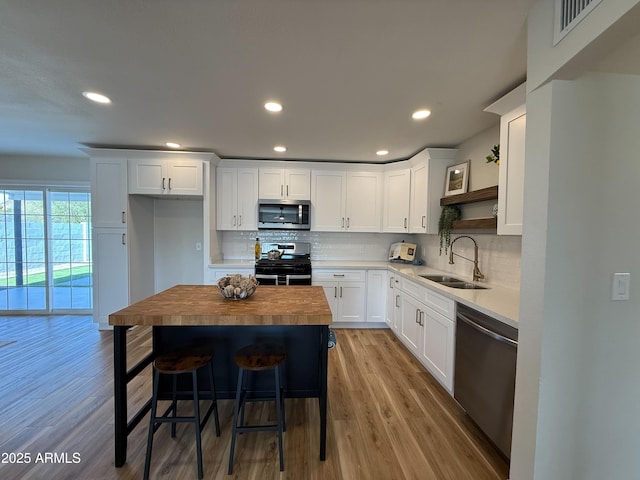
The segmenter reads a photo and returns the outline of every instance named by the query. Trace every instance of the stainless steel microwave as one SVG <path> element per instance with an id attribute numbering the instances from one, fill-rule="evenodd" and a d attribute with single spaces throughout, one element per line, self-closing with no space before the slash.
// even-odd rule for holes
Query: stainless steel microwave
<path id="1" fill-rule="evenodd" d="M 258 229 L 277 229 L 310 230 L 310 210 L 311 202 L 303 200 L 276 200 L 260 199 L 258 202 Z"/>

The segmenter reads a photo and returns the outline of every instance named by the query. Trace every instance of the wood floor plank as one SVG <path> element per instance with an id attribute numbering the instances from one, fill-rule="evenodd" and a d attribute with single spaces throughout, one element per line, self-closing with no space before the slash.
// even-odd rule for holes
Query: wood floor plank
<path id="1" fill-rule="evenodd" d="M 236 479 L 241 480 L 403 480 L 407 479 L 496 480 L 508 478 L 508 465 L 450 396 L 388 330 L 361 330 L 339 329 L 337 346 L 329 352 L 327 447 L 327 460 L 319 461 L 319 411 L 317 399 L 286 399 L 287 430 L 284 435 L 285 472 L 279 472 L 277 438 L 273 431 L 245 434 L 238 437 L 233 476 L 227 476 L 233 401 L 219 400 L 221 435 L 217 437 L 211 420 L 202 432 L 204 478 L 208 480 Z M 0 418 L 0 452 L 31 453 L 31 464 L 0 464 L 0 479 L 48 479 L 132 480 L 142 478 L 146 446 L 148 415 L 128 438 L 127 463 L 121 468 L 114 468 L 113 431 L 113 333 L 98 331 L 89 317 L 75 316 L 35 317 L 0 317 L 0 338 L 16 341 L 0 349 L 0 397 L 5 407 Z M 196 478 L 195 440 L 192 425 L 178 425 L 176 438 L 171 438 L 166 424 L 156 433 L 152 458 L 151 479 Z M 151 351 L 151 329 L 137 326 L 128 333 L 128 368 Z M 151 397 L 151 367 L 129 384 L 128 408 L 130 416 Z M 253 421 L 273 421 L 276 412 L 272 403 L 249 405 L 246 419 Z M 57 462 L 34 462 L 35 454 L 58 454 Z M 180 404 L 181 412 L 188 414 L 193 407 L 187 402 Z M 79 454 L 80 463 L 73 463 L 73 453 Z M 203 400 L 201 410 L 209 404 Z"/>

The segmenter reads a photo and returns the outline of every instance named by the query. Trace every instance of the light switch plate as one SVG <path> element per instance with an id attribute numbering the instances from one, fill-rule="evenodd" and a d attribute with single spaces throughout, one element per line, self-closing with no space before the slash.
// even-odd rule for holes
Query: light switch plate
<path id="1" fill-rule="evenodd" d="M 630 273 L 615 273 L 612 275 L 611 290 L 611 300 L 616 301 L 629 299 L 630 281 Z"/>

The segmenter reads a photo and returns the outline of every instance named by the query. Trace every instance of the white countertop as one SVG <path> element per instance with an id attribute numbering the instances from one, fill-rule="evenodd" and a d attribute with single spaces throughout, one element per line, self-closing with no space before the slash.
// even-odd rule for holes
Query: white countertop
<path id="1" fill-rule="evenodd" d="M 329 261 L 325 260 L 319 261 L 312 260 L 313 269 L 333 268 L 370 270 L 375 269 L 387 269 L 397 273 L 442 294 L 458 302 L 466 305 L 518 329 L 520 291 L 482 282 L 478 283 L 489 288 L 476 290 L 468 289 L 456 289 L 444 286 L 420 277 L 419 275 L 442 274 L 451 275 L 451 273 L 438 270 L 425 266 L 418 266 L 410 264 L 394 263 L 383 261 Z M 223 267 L 254 268 L 254 260 L 223 260 L 209 265 L 210 268 Z M 460 275 L 453 275 L 466 281 L 472 280 Z"/>

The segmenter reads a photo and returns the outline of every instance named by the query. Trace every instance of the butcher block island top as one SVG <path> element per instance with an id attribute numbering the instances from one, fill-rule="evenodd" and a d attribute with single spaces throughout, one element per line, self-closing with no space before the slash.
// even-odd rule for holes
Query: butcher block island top
<path id="1" fill-rule="evenodd" d="M 209 285 L 177 285 L 109 315 L 109 324 L 115 326 L 145 325 L 150 326 L 257 325 L 330 325 L 332 321 L 331 311 L 322 286 L 259 286 L 251 297 L 241 300 L 226 299 L 220 293 L 217 286 Z"/>

